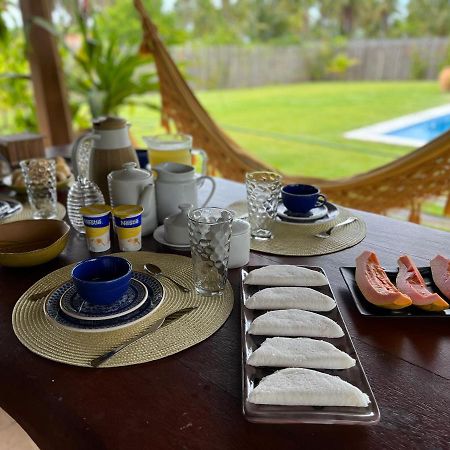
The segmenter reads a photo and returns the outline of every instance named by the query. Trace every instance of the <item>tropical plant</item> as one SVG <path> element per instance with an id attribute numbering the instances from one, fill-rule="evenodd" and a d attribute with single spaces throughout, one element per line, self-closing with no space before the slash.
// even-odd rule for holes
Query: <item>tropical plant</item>
<path id="1" fill-rule="evenodd" d="M 37 130 L 36 113 L 32 97 L 32 92 L 29 73 L 29 67 L 25 55 L 25 41 L 18 24 L 15 21 L 15 15 L 11 14 L 11 10 L 14 6 L 11 2 L 4 0 L 0 0 L 0 133 L 13 133 L 26 130 L 33 131 Z M 8 29 L 7 22 L 12 24 Z"/>
<path id="2" fill-rule="evenodd" d="M 99 31 L 96 13 L 87 14 L 86 10 L 79 7 L 77 0 L 73 0 L 66 5 L 75 21 L 68 26 L 59 28 L 39 18 L 35 18 L 34 22 L 57 36 L 64 62 L 64 68 L 71 98 L 72 113 L 79 124 L 85 125 L 85 112 L 84 105 L 88 105 L 91 118 L 101 116 L 118 114 L 119 108 L 125 105 L 140 105 L 154 109 L 158 107 L 147 100 L 142 100 L 139 96 L 157 90 L 157 78 L 150 55 L 139 54 L 137 46 L 121 45 L 111 31 Z"/>

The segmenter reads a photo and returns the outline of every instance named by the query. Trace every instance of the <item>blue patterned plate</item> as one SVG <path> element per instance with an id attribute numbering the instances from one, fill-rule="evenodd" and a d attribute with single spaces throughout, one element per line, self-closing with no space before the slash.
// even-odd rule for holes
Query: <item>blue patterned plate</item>
<path id="1" fill-rule="evenodd" d="M 148 292 L 147 298 L 142 305 L 133 311 L 121 316 L 113 318 L 101 320 L 81 320 L 67 315 L 60 307 L 60 301 L 61 297 L 67 289 L 67 283 L 65 283 L 49 294 L 44 303 L 44 311 L 47 317 L 57 325 L 67 329 L 83 332 L 100 332 L 111 331 L 126 327 L 136 323 L 146 318 L 150 315 L 159 307 L 163 300 L 164 296 L 164 289 L 160 282 L 154 277 L 146 273 L 134 271 L 132 276 L 134 280 L 141 282 L 146 288 Z"/>
<path id="2" fill-rule="evenodd" d="M 143 305 L 148 295 L 148 291 L 145 285 L 140 281 L 132 278 L 127 292 L 117 301 L 111 304 L 98 305 L 87 302 L 77 293 L 74 283 L 71 280 L 60 287 L 65 289 L 60 299 L 60 307 L 64 313 L 71 317 L 81 320 L 102 320 L 116 318 L 131 312 Z"/>
<path id="3" fill-rule="evenodd" d="M 316 224 L 319 223 L 325 223 L 334 219 L 339 215 L 339 211 L 337 207 L 333 204 L 327 201 L 325 204 L 317 208 L 313 208 L 310 212 L 305 215 L 297 215 L 290 213 L 282 203 L 279 203 L 277 211 L 277 215 L 281 221 L 301 224 L 312 223 Z"/>

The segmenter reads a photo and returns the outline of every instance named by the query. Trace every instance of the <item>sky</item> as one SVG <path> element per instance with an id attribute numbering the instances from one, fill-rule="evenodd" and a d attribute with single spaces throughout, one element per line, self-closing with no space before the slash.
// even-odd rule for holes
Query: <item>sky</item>
<path id="1" fill-rule="evenodd" d="M 176 0 L 164 0 L 163 5 L 163 7 L 165 11 L 169 11 L 173 9 L 173 6 Z"/>
<path id="2" fill-rule="evenodd" d="M 11 13 L 11 17 L 6 16 L 7 26 L 15 26 L 14 22 L 21 24 L 21 17 L 18 8 L 13 8 Z M 409 0 L 399 0 L 399 10 L 400 8 L 399 15 L 405 15 L 407 11 L 407 7 Z M 177 0 L 163 0 L 163 7 L 165 11 L 171 11 L 176 1 Z M 222 0 L 212 0 L 216 5 L 220 5 Z M 18 0 L 12 0 L 11 3 L 18 5 Z M 115 0 L 118 1 L 124 1 L 122 0 Z M 94 2 L 95 4 L 95 0 L 91 0 Z M 239 1 L 235 0 L 233 1 Z M 365 1 L 361 0 L 359 1 Z"/>
<path id="3" fill-rule="evenodd" d="M 173 6 L 176 0 L 164 0 L 163 5 L 164 9 L 167 11 L 169 11 L 173 9 Z M 213 0 L 213 2 L 216 6 L 220 6 L 221 2 L 221 0 Z M 239 0 L 235 0 L 230 3 L 233 3 Z"/>

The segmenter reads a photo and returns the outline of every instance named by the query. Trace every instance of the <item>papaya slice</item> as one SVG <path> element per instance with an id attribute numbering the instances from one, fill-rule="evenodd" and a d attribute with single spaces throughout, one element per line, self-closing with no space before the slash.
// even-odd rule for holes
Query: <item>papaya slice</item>
<path id="1" fill-rule="evenodd" d="M 400 292 L 394 284 L 390 281 L 382 267 L 375 253 L 369 251 L 365 251 L 356 258 L 356 266 L 355 277 L 357 285 L 367 301 L 377 306 L 388 309 L 401 309 L 411 305 L 412 301 L 410 297 Z"/>
<path id="2" fill-rule="evenodd" d="M 434 282 L 441 292 L 443 294 L 449 299 L 450 297 L 450 259 L 446 258 L 442 255 L 438 255 L 430 261 L 430 265 L 433 279 Z"/>
<path id="3" fill-rule="evenodd" d="M 399 271 L 396 280 L 397 288 L 403 293 L 409 296 L 416 307 L 429 311 L 441 311 L 449 307 L 448 303 L 439 295 L 429 291 L 422 276 L 418 270 L 413 260 L 409 256 L 403 255 L 398 260 Z"/>

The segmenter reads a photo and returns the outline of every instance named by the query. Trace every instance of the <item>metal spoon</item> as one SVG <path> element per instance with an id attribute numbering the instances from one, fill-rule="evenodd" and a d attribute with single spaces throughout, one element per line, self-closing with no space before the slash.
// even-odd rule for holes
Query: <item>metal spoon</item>
<path id="1" fill-rule="evenodd" d="M 357 218 L 355 217 L 349 217 L 349 218 L 342 222 L 334 226 L 323 232 L 313 235 L 316 237 L 326 239 L 330 237 L 333 230 L 351 223 L 357 220 Z"/>
<path id="2" fill-rule="evenodd" d="M 168 279 L 171 281 L 184 292 L 188 293 L 192 291 L 169 276 L 163 273 L 162 272 L 161 268 L 153 264 L 147 263 L 148 264 L 144 264 L 144 269 L 152 275 L 156 277 L 159 275 Z"/>

